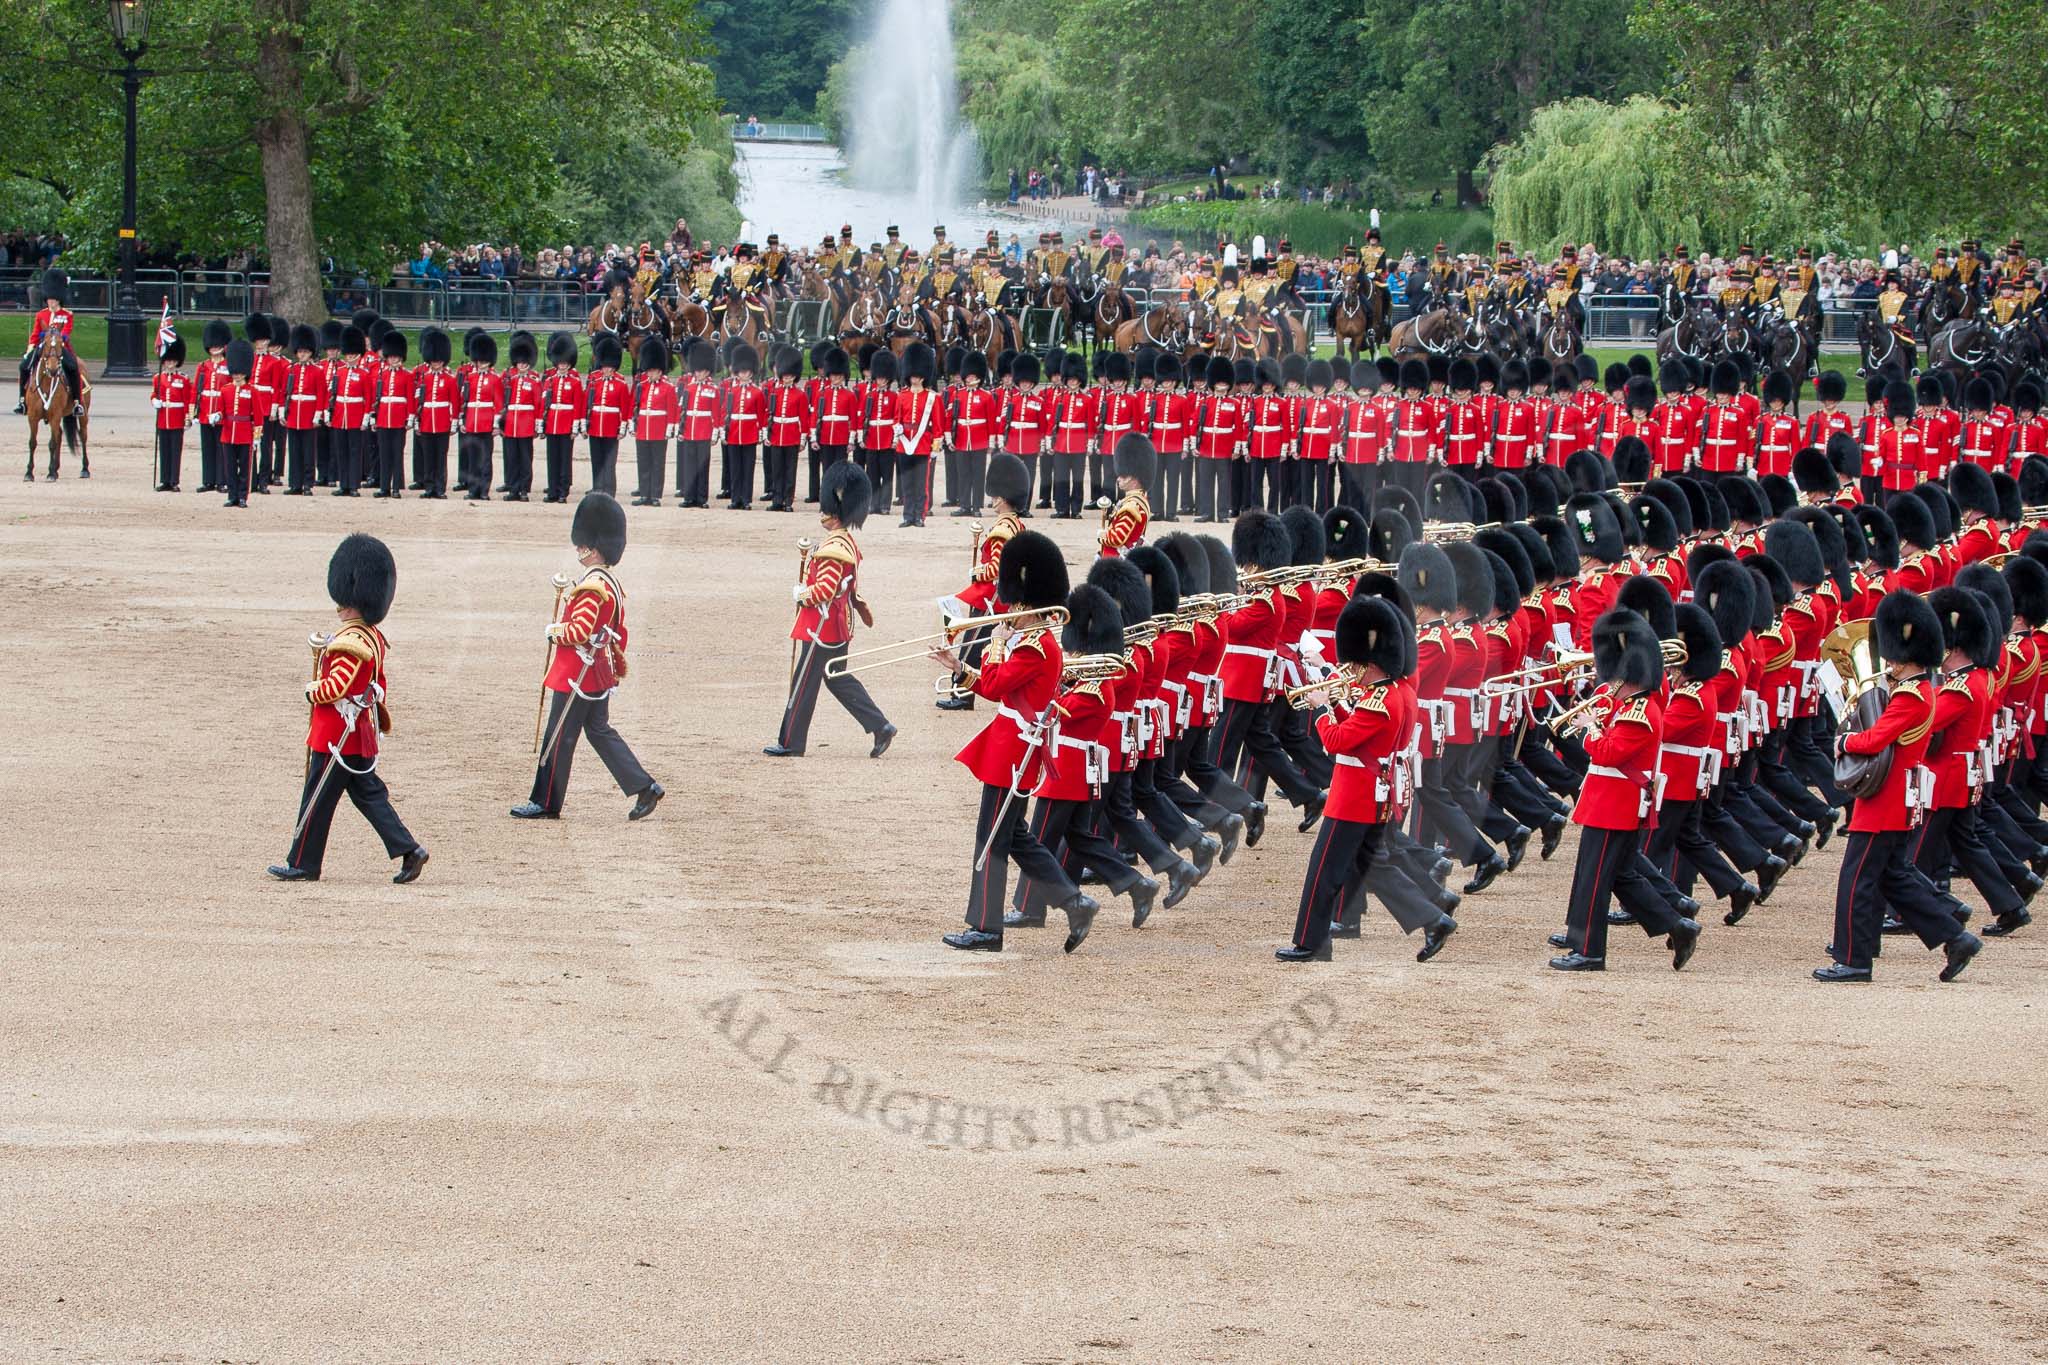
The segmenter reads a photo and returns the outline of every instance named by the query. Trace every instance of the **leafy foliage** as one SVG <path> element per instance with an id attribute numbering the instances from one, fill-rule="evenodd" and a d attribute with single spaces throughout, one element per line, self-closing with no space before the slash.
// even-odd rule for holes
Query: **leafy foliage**
<path id="1" fill-rule="evenodd" d="M 742 118 L 753 114 L 765 120 L 808 118 L 829 66 L 845 52 L 855 8 L 853 0 L 785 0 L 768 6 L 734 0 L 697 0 L 697 12 L 714 52 L 708 61 L 715 75 L 717 93 L 726 110 Z"/>
<path id="2" fill-rule="evenodd" d="M 1258 8 L 1254 0 L 1067 0 L 1060 10 L 1056 41 L 1060 72 L 1072 92 L 1068 110 L 1088 148 L 1111 165 L 1201 165 L 1242 152 L 1252 138 L 1256 115 L 1252 76 Z"/>

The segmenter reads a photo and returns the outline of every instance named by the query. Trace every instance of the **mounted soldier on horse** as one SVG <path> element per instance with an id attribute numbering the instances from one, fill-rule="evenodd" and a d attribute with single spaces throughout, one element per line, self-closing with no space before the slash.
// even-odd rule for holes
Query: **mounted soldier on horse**
<path id="1" fill-rule="evenodd" d="M 43 277 L 44 306 L 35 317 L 29 346 L 21 365 L 21 400 L 16 410 L 28 418 L 28 458 L 24 481 L 34 482 L 34 462 L 41 426 L 49 425 L 49 452 L 46 479 L 54 481 L 59 475 L 61 449 L 66 442 L 81 456 L 80 478 L 89 478 L 88 419 L 92 388 L 83 378 L 69 339 L 75 317 L 68 308 L 68 279 L 61 271 L 49 270 Z"/>

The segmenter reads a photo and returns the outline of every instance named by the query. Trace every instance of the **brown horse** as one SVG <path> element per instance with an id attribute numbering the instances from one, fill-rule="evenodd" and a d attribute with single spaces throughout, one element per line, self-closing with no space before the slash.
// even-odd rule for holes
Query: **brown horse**
<path id="1" fill-rule="evenodd" d="M 1372 358 L 1389 339 L 1389 311 L 1386 292 L 1376 281 L 1366 281 L 1357 273 L 1346 278 L 1343 290 L 1329 308 L 1329 326 L 1336 343 L 1336 355 L 1340 358 Z"/>
<path id="2" fill-rule="evenodd" d="M 1005 312 L 987 305 L 983 296 L 975 292 L 967 300 L 965 328 L 968 345 L 983 355 L 992 366 L 1003 350 L 1022 350 L 1021 332 L 1015 319 Z"/>
<path id="3" fill-rule="evenodd" d="M 1093 333 L 1097 345 L 1110 344 L 1122 326 L 1136 317 L 1137 309 L 1118 281 L 1105 281 L 1096 299 L 1092 317 Z"/>
<path id="4" fill-rule="evenodd" d="M 48 328 L 33 357 L 25 400 L 28 428 L 28 450 L 24 481 L 35 482 L 34 463 L 41 426 L 49 425 L 49 453 L 46 479 L 53 482 L 59 477 L 61 449 L 67 442 L 81 458 L 80 478 L 90 478 L 88 432 L 92 389 L 81 372 L 79 396 L 75 408 L 64 374 L 65 341 L 60 331 Z"/>
<path id="5" fill-rule="evenodd" d="M 717 343 L 721 354 L 729 357 L 735 344 L 744 343 L 754 348 L 758 355 L 765 330 L 765 306 L 755 295 L 732 292 L 727 295 L 726 305 L 716 331 Z"/>
<path id="6" fill-rule="evenodd" d="M 606 298 L 591 310 L 586 320 L 586 334 L 592 337 L 607 333 L 617 338 L 629 356 L 636 352 L 639 343 L 649 336 L 668 330 L 660 310 L 648 300 L 644 285 L 637 279 L 629 286 L 614 284 Z"/>
<path id="7" fill-rule="evenodd" d="M 1471 329 L 1470 321 L 1444 308 L 1436 308 L 1408 319 L 1396 325 L 1390 333 L 1388 348 L 1397 359 L 1419 358 L 1431 354 L 1446 356 L 1459 351 Z"/>
<path id="8" fill-rule="evenodd" d="M 1161 305 L 1151 308 L 1141 315 L 1124 322 L 1114 329 L 1114 349 L 1123 352 L 1132 352 L 1142 345 L 1180 353 L 1188 342 L 1188 314 L 1178 305 Z"/>
<path id="9" fill-rule="evenodd" d="M 669 339 L 681 355 L 682 349 L 695 340 L 711 338 L 713 329 L 710 314 L 703 304 L 693 299 L 685 299 L 668 311 Z"/>

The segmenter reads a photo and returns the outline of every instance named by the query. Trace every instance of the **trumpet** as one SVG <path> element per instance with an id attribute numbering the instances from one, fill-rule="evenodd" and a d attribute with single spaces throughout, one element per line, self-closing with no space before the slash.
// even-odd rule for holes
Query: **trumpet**
<path id="1" fill-rule="evenodd" d="M 1423 541 L 1438 544 L 1468 541 L 1472 540 L 1478 531 L 1496 527 L 1499 523 L 1439 522 L 1426 522 L 1423 528 Z"/>
<path id="2" fill-rule="evenodd" d="M 1040 609 L 1025 609 L 992 615 L 963 618 L 947 623 L 941 630 L 894 643 L 851 652 L 826 664 L 825 675 L 829 677 L 847 676 L 884 665 L 927 658 L 932 649 L 949 646 L 969 631 L 1004 623 L 1021 623 L 1029 619 L 1049 627 L 1064 625 L 1069 618 L 1064 606 Z"/>
<path id="3" fill-rule="evenodd" d="M 1062 679 L 1068 682 L 1106 682 L 1118 677 L 1129 668 L 1128 660 L 1121 654 L 1070 655 L 1063 660 Z M 976 695 L 974 684 L 947 678 L 933 680 L 936 697 L 948 699 L 961 699 Z"/>

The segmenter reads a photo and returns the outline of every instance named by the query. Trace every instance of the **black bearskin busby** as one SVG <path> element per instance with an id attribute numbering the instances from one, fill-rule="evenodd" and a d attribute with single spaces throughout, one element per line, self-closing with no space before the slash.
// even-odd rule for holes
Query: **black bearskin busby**
<path id="1" fill-rule="evenodd" d="M 1704 682 L 1713 678 L 1720 670 L 1724 655 L 1724 647 L 1718 627 L 1712 615 L 1705 608 L 1689 603 L 1676 608 L 1674 616 L 1675 637 L 1684 645 L 1687 657 L 1682 669 L 1683 676 L 1692 681 Z"/>
<path id="2" fill-rule="evenodd" d="M 422 362 L 428 364 L 449 364 L 453 354 L 452 340 L 446 332 L 438 328 L 430 327 L 420 333 L 420 354 Z"/>
<path id="3" fill-rule="evenodd" d="M 2010 633 L 2015 613 L 2013 600 L 2005 578 L 1999 570 L 1982 561 L 1965 566 L 1956 576 L 1954 586 L 1979 595 L 1987 605 L 1994 644 L 1992 657 L 1996 658 L 1996 646 Z"/>
<path id="4" fill-rule="evenodd" d="M 1942 626 L 1945 651 L 1961 651 L 1978 667 L 1986 667 L 1996 660 L 1999 642 L 1994 636 L 1989 606 L 1982 594 L 1960 586 L 1936 588 L 1926 599 Z"/>
<path id="5" fill-rule="evenodd" d="M 1810 589 L 1818 586 L 1827 575 L 1821 551 L 1810 528 L 1796 520 L 1777 520 L 1765 528 L 1763 553 L 1782 568 L 1791 582 L 1800 587 Z"/>
<path id="6" fill-rule="evenodd" d="M 847 527 L 857 529 L 863 525 L 869 510 L 873 489 L 866 472 L 850 461 L 835 461 L 822 475 L 819 508 L 821 516 L 834 517 Z"/>
<path id="7" fill-rule="evenodd" d="M 1327 559 L 1337 561 L 1366 557 L 1371 553 L 1370 524 L 1364 515 L 1355 508 L 1340 503 L 1323 514 Z"/>
<path id="8" fill-rule="evenodd" d="M 1127 559 L 1112 557 L 1100 557 L 1091 565 L 1085 580 L 1107 593 L 1118 603 L 1124 626 L 1137 625 L 1149 620 L 1152 614 L 1152 598 L 1151 587 L 1144 573 Z"/>
<path id="9" fill-rule="evenodd" d="M 1575 579 L 1580 571 L 1581 558 L 1576 537 L 1560 516 L 1543 516 L 1532 519 L 1531 526 L 1543 538 L 1554 568 L 1554 577 L 1559 580 Z"/>
<path id="10" fill-rule="evenodd" d="M 1396 607 L 1381 597 L 1355 597 L 1345 605 L 1338 619 L 1335 634 L 1336 655 L 1338 663 L 1377 667 L 1392 678 L 1403 677 L 1408 626 Z"/>
<path id="11" fill-rule="evenodd" d="M 1150 488 L 1156 478 L 1158 467 L 1158 455 L 1154 442 L 1143 434 L 1132 432 L 1119 437 L 1113 451 L 1114 473 L 1117 478 L 1130 478 L 1138 481 L 1142 488 Z"/>
<path id="12" fill-rule="evenodd" d="M 1063 603 L 1069 588 L 1068 571 L 1058 546 L 1047 536 L 1035 531 L 1021 531 L 1010 539 L 1004 548 L 999 567 L 997 595 L 1000 600 L 1019 608 L 1044 610 Z"/>
<path id="13" fill-rule="evenodd" d="M 1240 569 L 1270 569 L 1288 566 L 1292 560 L 1292 536 L 1280 518 L 1268 512 L 1253 510 L 1242 514 L 1232 527 L 1231 549 L 1234 560 Z"/>
<path id="14" fill-rule="evenodd" d="M 1171 560 L 1155 546 L 1138 546 L 1129 551 L 1124 557 L 1145 576 L 1149 587 L 1152 616 L 1169 615 L 1178 611 L 1181 589 L 1177 572 Z"/>
<path id="15" fill-rule="evenodd" d="M 1674 618 L 1675 604 L 1667 587 L 1658 579 L 1645 575 L 1635 575 L 1624 582 L 1615 600 L 1614 606 L 1633 611 L 1645 619 L 1660 639 L 1671 638 L 1675 629 Z"/>
<path id="16" fill-rule="evenodd" d="M 1596 675 L 1599 681 L 1643 688 L 1654 687 L 1664 673 L 1659 639 L 1648 622 L 1636 612 L 1617 608 L 1603 614 L 1595 624 L 1591 635 Z"/>
<path id="17" fill-rule="evenodd" d="M 2037 629 L 2048 624 L 2048 568 L 2035 559 L 2022 555 L 2016 555 L 2006 562 L 2002 571 L 2012 600 L 2015 615 L 2030 627 Z"/>
<path id="18" fill-rule="evenodd" d="M 1070 616 L 1060 635 L 1061 650 L 1069 655 L 1096 654 L 1122 654 L 1124 647 L 1124 624 L 1120 608 L 1114 599 L 1099 587 L 1085 583 L 1071 590 L 1064 603 Z"/>
<path id="19" fill-rule="evenodd" d="M 1427 542 L 1416 542 L 1407 547 L 1398 561 L 1397 582 L 1415 606 L 1441 612 L 1448 612 L 1456 606 L 1459 599 L 1457 575 L 1443 547 Z"/>
<path id="20" fill-rule="evenodd" d="M 575 367 L 579 358 L 579 344 L 574 334 L 564 331 L 557 331 L 550 335 L 547 348 L 547 357 L 550 367 L 561 366 Z"/>
<path id="21" fill-rule="evenodd" d="M 1172 532 L 1157 541 L 1157 547 L 1173 565 L 1184 596 L 1209 593 L 1209 567 L 1207 554 L 1199 540 L 1190 533 Z"/>
<path id="22" fill-rule="evenodd" d="M 1452 542 L 1443 547 L 1456 581 L 1456 604 L 1474 617 L 1484 618 L 1493 610 L 1495 599 L 1493 576 L 1484 551 L 1469 542 Z"/>
<path id="23" fill-rule="evenodd" d="M 1705 566 L 1693 581 L 1694 602 L 1706 610 L 1713 620 L 1722 643 L 1727 647 L 1741 643 L 1751 631 L 1755 614 L 1756 583 L 1742 562 L 1731 559 Z"/>
<path id="24" fill-rule="evenodd" d="M 1901 590 L 1888 593 L 1879 603 L 1875 613 L 1873 633 L 1880 658 L 1886 661 L 1927 669 L 1939 668 L 1945 654 L 1945 639 L 1941 623 L 1932 606 L 1918 595 Z"/>
<path id="25" fill-rule="evenodd" d="M 610 494 L 594 490 L 583 496 L 572 517 L 571 542 L 575 547 L 595 550 L 606 565 L 615 565 L 622 560 L 627 540 L 627 522 L 625 510 Z"/>
<path id="26" fill-rule="evenodd" d="M 1997 492 L 1988 471 L 1964 459 L 1951 468 L 1949 476 L 1949 490 L 1964 511 L 1975 511 L 1989 517 L 1998 517 L 1999 509 Z"/>
<path id="27" fill-rule="evenodd" d="M 328 568 L 327 585 L 331 600 L 338 606 L 354 609 L 370 626 L 381 623 L 388 614 L 395 594 L 396 569 L 393 555 L 384 542 L 372 536 L 358 532 L 345 537 L 332 555 Z"/>
<path id="28" fill-rule="evenodd" d="M 1295 504 L 1281 512 L 1281 520 L 1289 535 L 1291 547 L 1289 563 L 1295 566 L 1313 566 L 1325 563 L 1327 543 L 1322 520 L 1309 508 Z"/>
<path id="29" fill-rule="evenodd" d="M 1226 595 L 1234 593 L 1238 585 L 1236 566 L 1229 549 L 1220 538 L 1210 533 L 1196 537 L 1208 560 L 1208 590 L 1211 594 Z"/>
<path id="30" fill-rule="evenodd" d="M 1870 561 L 1878 567 L 1889 570 L 1898 568 L 1900 563 L 1900 535 L 1891 515 L 1886 509 L 1870 504 L 1858 504 L 1852 511 L 1864 535 Z"/>
<path id="31" fill-rule="evenodd" d="M 1602 494 L 1581 491 L 1570 499 L 1563 518 L 1581 558 L 1611 563 L 1620 561 L 1625 553 L 1622 528 L 1612 503 Z"/>
<path id="32" fill-rule="evenodd" d="M 1798 450 L 1794 455 L 1792 463 L 1793 478 L 1798 491 L 1803 494 L 1824 494 L 1831 497 L 1840 492 L 1839 476 L 1824 451 L 1817 447 L 1808 446 Z"/>
<path id="33" fill-rule="evenodd" d="M 1013 512 L 1021 516 L 1028 508 L 1031 485 L 1030 472 L 1018 456 L 1004 451 L 991 455 L 985 479 L 985 490 L 988 497 L 1003 500 Z"/>

